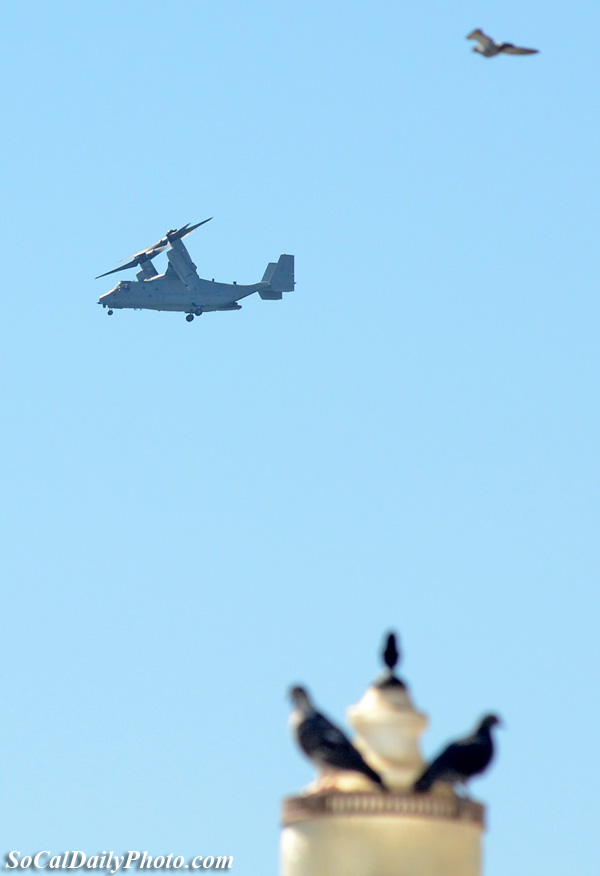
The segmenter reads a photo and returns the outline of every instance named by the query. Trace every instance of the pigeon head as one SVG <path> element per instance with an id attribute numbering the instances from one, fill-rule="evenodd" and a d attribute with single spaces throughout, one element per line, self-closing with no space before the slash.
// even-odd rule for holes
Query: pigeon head
<path id="1" fill-rule="evenodd" d="M 314 711 L 314 707 L 306 690 L 306 689 L 301 686 L 295 686 L 290 689 L 289 694 L 290 698 L 296 707 L 306 714 Z"/>
<path id="2" fill-rule="evenodd" d="M 488 730 L 497 725 L 502 725 L 501 719 L 497 716 L 493 714 L 489 714 L 484 717 L 480 723 L 479 728 L 481 730 Z"/>

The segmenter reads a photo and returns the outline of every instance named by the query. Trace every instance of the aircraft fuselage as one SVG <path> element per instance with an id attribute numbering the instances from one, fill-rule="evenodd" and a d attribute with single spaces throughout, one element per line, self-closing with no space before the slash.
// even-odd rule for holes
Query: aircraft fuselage
<path id="1" fill-rule="evenodd" d="M 256 292 L 270 290 L 270 285 L 265 282 L 248 285 L 228 284 L 197 278 L 193 289 L 188 288 L 176 277 L 169 277 L 168 273 L 151 278 L 132 281 L 121 281 L 109 292 L 100 297 L 99 303 L 112 309 L 123 309 L 127 308 L 196 313 L 207 311 L 239 309 L 236 305 L 237 301 Z"/>

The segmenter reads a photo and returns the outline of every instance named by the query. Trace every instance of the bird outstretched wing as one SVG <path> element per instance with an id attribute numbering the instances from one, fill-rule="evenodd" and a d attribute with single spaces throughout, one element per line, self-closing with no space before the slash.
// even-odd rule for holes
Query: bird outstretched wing
<path id="1" fill-rule="evenodd" d="M 526 48 L 518 47 L 510 43 L 504 43 L 499 47 L 502 52 L 509 54 L 516 55 L 527 55 L 537 53 L 539 52 L 539 50 Z"/>

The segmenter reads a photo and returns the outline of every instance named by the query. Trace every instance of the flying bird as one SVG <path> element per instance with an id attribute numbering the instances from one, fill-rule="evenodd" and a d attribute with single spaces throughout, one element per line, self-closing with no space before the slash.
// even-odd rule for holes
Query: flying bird
<path id="1" fill-rule="evenodd" d="M 475 40 L 480 44 L 473 48 L 473 51 L 481 54 L 486 57 L 493 57 L 501 53 L 517 55 L 527 55 L 536 53 L 540 50 L 518 47 L 511 43 L 497 43 L 479 28 L 472 31 L 465 39 Z"/>
<path id="2" fill-rule="evenodd" d="M 491 762 L 494 752 L 491 728 L 502 723 L 496 715 L 491 714 L 485 716 L 481 721 L 473 734 L 450 744 L 433 760 L 414 784 L 414 790 L 418 792 L 426 792 L 437 782 L 443 782 L 451 785 L 458 784 L 465 785 L 471 778 L 485 770 Z"/>
<path id="3" fill-rule="evenodd" d="M 333 773 L 341 771 L 352 771 L 364 775 L 383 790 L 388 790 L 379 774 L 367 764 L 360 753 L 352 744 L 344 733 L 315 708 L 308 693 L 303 687 L 295 686 L 290 691 L 290 697 L 295 707 L 290 718 L 290 723 L 300 748 L 319 770 L 325 773 Z"/>

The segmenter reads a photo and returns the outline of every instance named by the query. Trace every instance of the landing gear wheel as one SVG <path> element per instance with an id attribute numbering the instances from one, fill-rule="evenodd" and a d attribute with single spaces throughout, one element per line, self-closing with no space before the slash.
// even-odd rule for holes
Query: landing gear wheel
<path id="1" fill-rule="evenodd" d="M 111 309 L 109 309 L 107 313 L 108 316 L 112 316 L 113 314 L 113 310 Z"/>
<path id="2" fill-rule="evenodd" d="M 194 314 L 192 313 L 190 313 L 186 315 L 186 319 L 188 322 L 192 322 L 194 319 Z"/>

